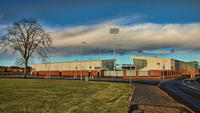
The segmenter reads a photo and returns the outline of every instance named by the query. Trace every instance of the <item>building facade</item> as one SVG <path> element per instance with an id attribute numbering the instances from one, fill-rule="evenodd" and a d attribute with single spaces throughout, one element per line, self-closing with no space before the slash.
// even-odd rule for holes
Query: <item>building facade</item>
<path id="1" fill-rule="evenodd" d="M 24 74 L 24 68 L 22 67 L 12 66 L 6 67 L 8 66 L 0 66 L 0 75 L 20 75 Z M 27 74 L 30 74 L 31 70 L 31 67 L 28 67 Z"/>
<path id="2" fill-rule="evenodd" d="M 96 61 L 78 61 L 70 62 L 52 63 L 36 64 L 32 64 L 32 74 L 35 75 L 52 75 L 67 76 L 71 76 L 75 75 L 79 76 L 81 75 L 86 76 L 90 75 L 101 76 L 105 70 L 113 70 L 114 64 L 114 60 L 98 60 Z"/>
<path id="3" fill-rule="evenodd" d="M 190 71 L 194 70 L 197 71 L 199 70 L 198 66 L 198 62 L 194 61 L 190 62 L 185 62 L 173 59 L 165 58 L 160 58 L 144 57 L 139 57 L 131 56 L 131 57 L 133 60 L 135 68 L 135 70 L 143 71 L 156 70 L 192 70 Z"/>

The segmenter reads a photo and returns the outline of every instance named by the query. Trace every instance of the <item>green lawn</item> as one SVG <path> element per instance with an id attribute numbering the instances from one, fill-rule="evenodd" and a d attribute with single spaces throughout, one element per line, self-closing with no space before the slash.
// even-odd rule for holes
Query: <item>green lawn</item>
<path id="1" fill-rule="evenodd" d="M 128 97 L 131 91 L 130 85 L 126 84 L 118 83 L 98 82 L 94 82 L 90 81 L 88 82 L 76 80 L 56 80 L 34 79 L 0 79 L 0 112 L 7 113 L 18 113 L 16 112 L 25 113 L 29 112 L 34 113 L 42 112 L 41 113 L 82 113 L 122 113 L 126 112 L 128 103 Z"/>

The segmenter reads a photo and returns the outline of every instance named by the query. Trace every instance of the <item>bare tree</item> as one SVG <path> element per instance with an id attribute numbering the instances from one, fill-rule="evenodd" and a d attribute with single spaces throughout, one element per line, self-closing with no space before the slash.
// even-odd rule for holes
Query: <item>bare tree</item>
<path id="1" fill-rule="evenodd" d="M 46 57 L 47 57 L 47 53 L 50 47 L 52 42 L 50 37 L 48 33 L 44 30 L 37 20 L 32 18 L 23 19 L 13 23 L 13 25 L 9 26 L 5 29 L 6 31 L 6 33 L 1 37 L 0 42 L 0 46 L 2 51 L 4 52 L 11 51 L 13 54 L 18 53 L 20 54 L 23 61 L 24 67 L 25 65 L 24 74 L 24 78 L 26 78 L 28 66 L 28 63 L 31 57 L 39 56 L 43 58 Z"/>

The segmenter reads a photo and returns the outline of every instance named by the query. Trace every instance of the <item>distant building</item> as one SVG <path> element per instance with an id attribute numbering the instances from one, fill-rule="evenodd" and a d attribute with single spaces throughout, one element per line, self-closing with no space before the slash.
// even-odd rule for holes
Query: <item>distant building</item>
<path id="1" fill-rule="evenodd" d="M 113 70 L 114 64 L 114 60 L 98 60 L 94 61 L 80 61 L 68 62 L 52 63 L 34 64 L 32 64 L 32 74 L 35 75 L 55 75 L 66 76 L 70 75 L 71 76 L 76 75 L 80 75 L 82 74 L 83 76 L 92 75 L 101 76 L 105 70 Z"/>
<path id="2" fill-rule="evenodd" d="M 12 67 L 7 67 L 7 72 L 23 72 L 24 70 L 25 69 L 20 67 L 14 66 L 10 66 Z"/>
<path id="3" fill-rule="evenodd" d="M 124 64 L 121 66 L 122 70 L 135 70 L 135 66 L 132 64 Z"/>
<path id="4" fill-rule="evenodd" d="M 193 70 L 197 71 L 199 70 L 198 63 L 199 62 L 194 61 L 190 62 L 186 62 L 173 59 L 165 58 L 160 58 L 144 57 L 138 57 L 133 56 L 129 57 L 132 58 L 134 63 L 135 69 L 136 70 L 142 71 L 157 70 Z"/>
<path id="5" fill-rule="evenodd" d="M 4 66 L 0 66 L 0 72 L 6 72 L 7 70 L 8 69 Z"/>
<path id="6" fill-rule="evenodd" d="M 24 68 L 16 66 L 0 66 L 0 75 L 10 75 L 21 74 L 19 75 L 24 74 Z M 31 67 L 28 67 L 27 73 L 30 73 L 31 71 Z"/>

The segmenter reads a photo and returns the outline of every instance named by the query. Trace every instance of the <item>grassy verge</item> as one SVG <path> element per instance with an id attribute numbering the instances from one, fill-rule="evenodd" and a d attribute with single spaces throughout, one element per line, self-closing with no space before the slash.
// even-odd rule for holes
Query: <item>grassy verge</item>
<path id="1" fill-rule="evenodd" d="M 128 97 L 132 89 L 126 84 L 117 83 L 99 82 L 93 82 L 89 81 L 89 82 L 73 80 L 56 80 L 34 79 L 0 79 L 0 111 L 5 113 L 30 112 L 34 113 L 38 112 L 42 112 L 55 113 L 55 112 L 64 113 L 68 112 L 75 113 L 122 113 L 126 112 L 128 103 Z"/>

